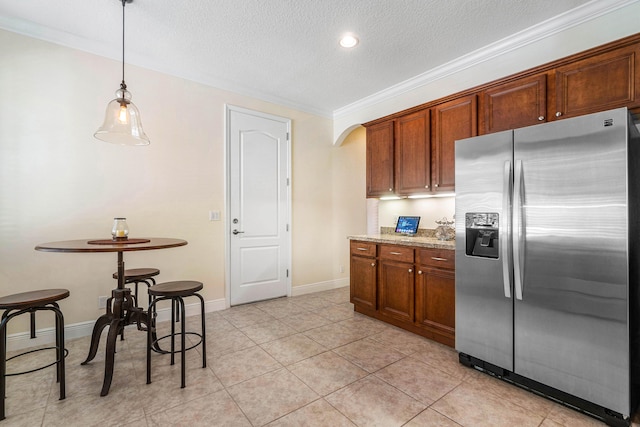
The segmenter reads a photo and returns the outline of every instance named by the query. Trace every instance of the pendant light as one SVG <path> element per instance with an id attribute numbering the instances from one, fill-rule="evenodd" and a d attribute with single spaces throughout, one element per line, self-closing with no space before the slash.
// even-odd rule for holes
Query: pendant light
<path id="1" fill-rule="evenodd" d="M 122 5 L 122 81 L 119 88 L 116 92 L 116 98 L 109 102 L 106 109 L 104 122 L 100 128 L 93 134 L 95 138 L 111 143 L 123 145 L 149 145 L 150 142 L 143 130 L 139 111 L 135 105 L 131 102 L 131 95 L 127 88 L 124 77 L 125 12 L 125 4 L 133 2 L 133 0 L 118 0 Z"/>

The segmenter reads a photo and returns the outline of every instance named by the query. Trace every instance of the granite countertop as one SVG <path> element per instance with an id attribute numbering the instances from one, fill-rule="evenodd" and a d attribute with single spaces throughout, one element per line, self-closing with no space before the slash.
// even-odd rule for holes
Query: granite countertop
<path id="1" fill-rule="evenodd" d="M 347 239 L 386 244 L 393 244 L 418 247 L 455 250 L 455 240 L 446 241 L 442 241 L 434 237 L 428 237 L 422 236 L 410 237 L 402 235 L 390 234 L 385 233 L 383 234 L 353 235 L 347 236 Z"/>

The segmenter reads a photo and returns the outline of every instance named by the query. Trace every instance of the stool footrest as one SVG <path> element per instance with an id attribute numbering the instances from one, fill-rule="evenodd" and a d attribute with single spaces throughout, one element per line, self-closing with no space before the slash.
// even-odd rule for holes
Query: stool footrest
<path id="1" fill-rule="evenodd" d="M 172 337 L 171 333 L 166 335 L 158 338 L 152 341 L 152 346 L 151 350 L 157 353 L 162 354 L 171 354 L 172 352 L 169 350 L 165 350 L 158 346 L 160 341 Z M 187 331 L 184 335 L 193 335 L 199 337 L 199 341 L 191 346 L 184 349 L 185 352 L 197 347 L 202 343 L 202 335 L 196 332 Z M 173 351 L 173 353 L 182 353 L 180 349 Z M 175 336 L 181 335 L 181 332 L 176 332 Z"/>
<path id="2" fill-rule="evenodd" d="M 55 361 L 44 366 L 20 372 L 12 373 L 5 373 L 5 376 L 15 376 L 35 372 L 47 368 L 56 364 L 60 362 L 60 359 L 56 359 Z M 33 353 L 46 350 L 51 350 L 53 349 L 58 350 L 58 347 L 53 346 L 51 347 L 40 348 L 28 351 L 18 354 L 6 359 L 6 363 L 13 359 Z M 69 350 L 65 348 L 64 351 L 64 356 L 65 358 L 69 355 Z"/>

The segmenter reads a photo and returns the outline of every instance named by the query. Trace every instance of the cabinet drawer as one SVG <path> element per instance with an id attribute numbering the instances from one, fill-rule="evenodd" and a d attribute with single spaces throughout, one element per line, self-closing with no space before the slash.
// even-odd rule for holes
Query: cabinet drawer
<path id="1" fill-rule="evenodd" d="M 402 262 L 414 263 L 414 252 L 413 248 L 408 247 L 404 246 L 394 245 L 380 245 L 380 252 L 379 256 L 381 259 L 392 260 Z"/>
<path id="2" fill-rule="evenodd" d="M 374 243 L 359 241 L 350 241 L 350 247 L 351 255 L 370 257 L 376 257 L 376 244 Z"/>
<path id="3" fill-rule="evenodd" d="M 418 263 L 421 265 L 445 269 L 455 269 L 455 251 L 446 249 L 420 249 L 418 252 Z"/>

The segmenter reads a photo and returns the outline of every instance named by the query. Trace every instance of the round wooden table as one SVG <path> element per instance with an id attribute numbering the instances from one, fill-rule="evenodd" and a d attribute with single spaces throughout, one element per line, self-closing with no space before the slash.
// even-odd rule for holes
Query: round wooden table
<path id="1" fill-rule="evenodd" d="M 102 330 L 109 325 L 107 338 L 105 364 L 105 373 L 101 396 L 107 395 L 112 381 L 116 346 L 116 339 L 126 325 L 133 324 L 148 324 L 147 312 L 135 306 L 134 301 L 131 297 L 131 290 L 125 287 L 124 261 L 123 252 L 163 249 L 187 245 L 187 241 L 181 239 L 167 238 L 130 238 L 125 240 L 99 239 L 90 239 L 60 241 L 40 244 L 36 246 L 34 250 L 49 252 L 90 253 L 117 252 L 118 287 L 112 290 L 112 297 L 106 307 L 106 313 L 100 316 L 94 325 L 89 353 L 82 365 L 89 363 L 96 355 Z"/>

